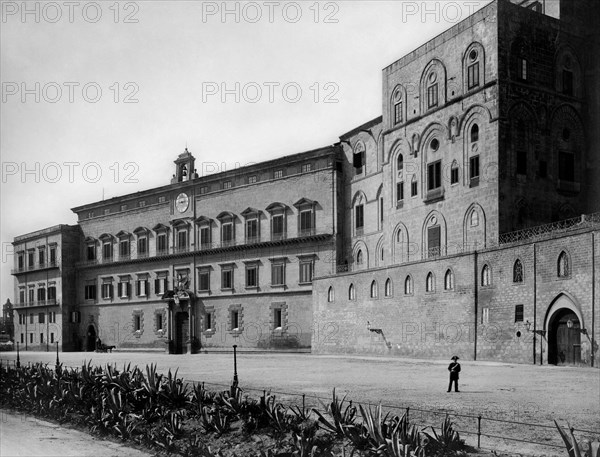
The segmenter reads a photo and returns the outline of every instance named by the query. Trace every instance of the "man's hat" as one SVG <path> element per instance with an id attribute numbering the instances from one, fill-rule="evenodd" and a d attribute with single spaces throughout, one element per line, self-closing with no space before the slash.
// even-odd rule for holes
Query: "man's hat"
<path id="1" fill-rule="evenodd" d="M 457 360 L 460 358 L 458 356 L 454 356 L 450 359 L 453 360 Z"/>

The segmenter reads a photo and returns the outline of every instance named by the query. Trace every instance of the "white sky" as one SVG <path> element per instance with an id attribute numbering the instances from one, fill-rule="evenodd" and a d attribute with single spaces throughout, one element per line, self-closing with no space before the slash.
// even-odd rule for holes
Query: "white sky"
<path id="1" fill-rule="evenodd" d="M 197 159 L 198 172 L 218 171 L 333 144 L 340 135 L 381 114 L 381 69 L 487 4 L 490 0 L 287 2 L 205 2 L 197 1 L 77 2 L 26 2 L 29 13 L 24 15 L 23 2 L 3 1 L 0 40 L 2 95 L 0 118 L 0 148 L 2 165 L 0 226 L 2 249 L 0 302 L 15 301 L 10 269 L 14 267 L 11 242 L 16 236 L 58 224 L 76 224 L 72 207 L 167 184 L 174 170 L 173 161 L 187 146 Z M 221 15 L 225 7 L 240 14 Z M 223 85 L 231 92 L 222 100 Z M 124 103 L 127 96 L 137 103 Z"/>

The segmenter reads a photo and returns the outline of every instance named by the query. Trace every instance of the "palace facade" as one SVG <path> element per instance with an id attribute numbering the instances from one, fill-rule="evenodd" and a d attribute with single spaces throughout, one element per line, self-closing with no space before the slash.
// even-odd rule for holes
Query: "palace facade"
<path id="1" fill-rule="evenodd" d="M 194 158 L 187 150 L 175 160 L 175 173 L 169 185 L 75 208 L 79 223 L 61 243 L 75 242 L 78 252 L 63 259 L 67 291 L 59 305 L 63 324 L 59 342 L 65 350 L 94 350 L 96 339 L 119 348 L 157 348 L 178 353 L 237 346 L 256 349 L 311 350 L 318 353 L 372 353 L 419 357 L 446 357 L 455 352 L 464 358 L 557 364 L 566 363 L 597 365 L 600 201 L 600 137 L 600 67 L 600 38 L 591 18 L 598 15 L 598 2 L 585 0 L 552 2 L 496 0 L 383 70 L 382 115 L 342 135 L 336 145 L 201 178 L 194 174 Z M 48 341 L 32 323 L 43 314 L 34 291 L 50 287 L 28 272 L 30 244 L 44 237 L 38 232 L 15 239 L 18 267 L 14 273 L 18 297 L 16 335 L 34 348 Z"/>

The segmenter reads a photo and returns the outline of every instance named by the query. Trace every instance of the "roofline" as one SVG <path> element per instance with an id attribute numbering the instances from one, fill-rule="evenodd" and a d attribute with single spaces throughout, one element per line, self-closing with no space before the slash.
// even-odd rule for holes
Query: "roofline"
<path id="1" fill-rule="evenodd" d="M 340 136 L 340 140 L 344 140 L 350 137 L 363 130 L 365 130 L 377 124 L 382 122 L 383 118 L 383 116 L 381 115 L 359 126 Z"/>
<path id="2" fill-rule="evenodd" d="M 74 230 L 79 230 L 80 226 L 78 225 L 59 224 L 31 232 L 21 235 L 15 237 L 12 243 L 14 245 L 20 244 L 29 240 L 32 239 L 38 238 L 42 236 L 47 236 L 51 235 L 65 231 Z"/>
<path id="3" fill-rule="evenodd" d="M 331 145 L 311 150 L 279 157 L 262 162 L 255 163 L 237 168 L 233 170 L 228 170 L 200 177 L 191 181 L 184 181 L 144 190 L 134 193 L 126 194 L 86 204 L 71 208 L 71 211 L 75 213 L 96 207 L 123 201 L 128 198 L 134 199 L 144 195 L 150 195 L 157 192 L 188 187 L 191 184 L 197 185 L 205 182 L 209 182 L 233 175 L 249 172 L 255 169 L 262 169 L 275 166 L 282 161 L 291 162 L 303 160 L 304 156 L 313 156 L 320 153 L 334 153 L 339 146 L 339 142 Z"/>

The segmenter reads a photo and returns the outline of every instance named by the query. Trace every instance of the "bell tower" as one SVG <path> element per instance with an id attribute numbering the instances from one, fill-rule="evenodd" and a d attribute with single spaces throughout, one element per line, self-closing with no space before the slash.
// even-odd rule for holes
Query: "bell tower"
<path id="1" fill-rule="evenodd" d="M 174 162 L 176 166 L 175 169 L 175 173 L 171 180 L 172 185 L 174 183 L 188 181 L 193 179 L 197 176 L 195 168 L 195 159 L 186 147 L 183 153 L 182 152 Z"/>

